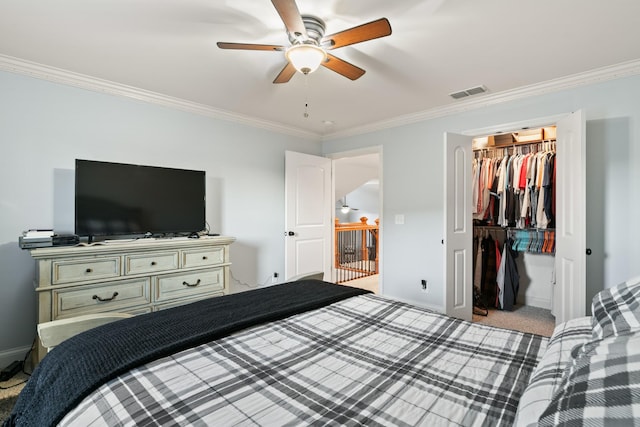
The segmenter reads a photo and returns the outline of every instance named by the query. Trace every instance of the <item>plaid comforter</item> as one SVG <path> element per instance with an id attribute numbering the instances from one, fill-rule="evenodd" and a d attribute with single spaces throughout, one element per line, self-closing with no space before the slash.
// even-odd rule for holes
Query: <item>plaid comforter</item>
<path id="1" fill-rule="evenodd" d="M 547 344 L 547 339 L 539 336 L 473 324 L 373 295 L 362 295 L 281 320 L 250 328 L 221 339 L 144 365 L 103 385 L 62 420 L 62 426 L 129 425 L 345 425 L 390 426 L 512 425 L 519 399 Z"/>

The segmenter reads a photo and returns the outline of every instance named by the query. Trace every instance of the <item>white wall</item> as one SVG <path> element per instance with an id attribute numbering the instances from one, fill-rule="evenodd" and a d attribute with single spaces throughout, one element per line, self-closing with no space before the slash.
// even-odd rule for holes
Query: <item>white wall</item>
<path id="1" fill-rule="evenodd" d="M 270 283 L 273 271 L 284 273 L 284 240 L 281 233 L 284 229 L 284 150 L 291 150 L 313 154 L 320 154 L 320 143 L 218 120 L 132 100 L 93 92 L 0 71 L 0 366 L 24 355 L 35 336 L 36 300 L 33 286 L 34 264 L 27 251 L 20 250 L 17 243 L 18 236 L 24 229 L 55 227 L 59 231 L 73 230 L 73 200 L 74 160 L 78 158 L 205 170 L 207 175 L 207 219 L 213 231 L 238 238 L 231 248 L 233 278 L 248 284 Z"/>
<path id="2" fill-rule="evenodd" d="M 385 294 L 421 305 L 443 309 L 443 201 L 443 133 L 448 132 L 461 132 L 571 112 L 581 108 L 585 110 L 587 122 L 587 244 L 593 251 L 593 255 L 587 258 L 588 300 L 599 290 L 640 274 L 640 228 L 634 223 L 640 216 L 640 140 L 640 75 L 475 109 L 466 112 L 357 136 L 334 139 L 323 143 L 323 151 L 326 155 L 375 146 L 383 146 L 383 151 L 382 278 Z M 421 290 L 420 279 L 428 279 L 431 291 L 427 294 Z M 405 215 L 405 225 L 397 225 L 393 221 L 396 214 Z"/>

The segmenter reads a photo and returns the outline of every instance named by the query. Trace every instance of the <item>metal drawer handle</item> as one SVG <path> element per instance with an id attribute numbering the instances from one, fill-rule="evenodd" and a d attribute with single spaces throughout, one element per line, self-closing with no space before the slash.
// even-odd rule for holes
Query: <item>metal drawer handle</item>
<path id="1" fill-rule="evenodd" d="M 151 263 L 151 266 L 155 266 L 156 264 L 155 260 L 154 262 L 153 260 Z"/>
<path id="2" fill-rule="evenodd" d="M 118 292 L 114 292 L 111 298 L 102 298 L 97 295 L 93 295 L 92 299 L 97 300 L 101 302 L 106 302 L 114 300 L 118 295 Z"/>
<path id="3" fill-rule="evenodd" d="M 207 256 L 203 256 L 202 258 L 203 260 L 207 260 L 208 259 Z"/>
<path id="4" fill-rule="evenodd" d="M 92 268 L 88 268 L 84 271 L 86 271 L 86 273 L 90 273 L 94 270 L 90 269 Z"/>
<path id="5" fill-rule="evenodd" d="M 183 280 L 183 285 L 187 286 L 188 287 L 195 287 L 199 285 L 201 281 L 199 278 L 195 284 L 189 284 L 188 282 L 184 281 Z"/>

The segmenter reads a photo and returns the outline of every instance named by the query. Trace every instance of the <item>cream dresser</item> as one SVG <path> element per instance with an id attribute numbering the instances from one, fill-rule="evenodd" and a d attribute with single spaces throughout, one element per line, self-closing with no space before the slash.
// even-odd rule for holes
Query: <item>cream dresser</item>
<path id="1" fill-rule="evenodd" d="M 144 239 L 133 241 L 112 242 L 87 246 L 73 246 L 31 249 L 30 254 L 36 261 L 36 286 L 38 310 L 38 323 L 81 315 L 105 312 L 121 312 L 133 314 L 142 314 L 188 303 L 201 299 L 223 295 L 229 292 L 230 263 L 229 246 L 236 238 L 223 236 L 207 236 L 197 239 L 180 238 L 168 239 Z M 41 360 L 46 351 L 39 343 L 37 349 L 37 360 Z"/>

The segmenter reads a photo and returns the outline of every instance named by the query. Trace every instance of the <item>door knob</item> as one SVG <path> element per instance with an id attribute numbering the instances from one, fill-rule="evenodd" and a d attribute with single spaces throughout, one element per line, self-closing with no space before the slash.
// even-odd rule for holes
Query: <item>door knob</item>
<path id="1" fill-rule="evenodd" d="M 295 232 L 291 231 L 287 231 L 289 232 L 285 232 L 285 236 L 295 236 Z"/>
<path id="2" fill-rule="evenodd" d="M 592 254 L 592 250 L 589 248 L 587 248 L 586 251 L 586 255 L 590 255 Z"/>

